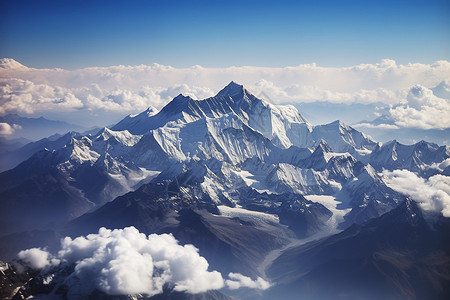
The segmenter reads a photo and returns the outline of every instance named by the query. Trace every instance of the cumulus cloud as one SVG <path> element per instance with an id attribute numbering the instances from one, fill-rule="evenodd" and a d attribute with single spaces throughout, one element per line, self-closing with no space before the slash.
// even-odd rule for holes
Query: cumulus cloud
<path id="1" fill-rule="evenodd" d="M 14 124 L 11 126 L 10 124 L 2 122 L 0 122 L 0 137 L 3 137 L 8 136 L 14 133 L 15 130 L 21 129 L 21 126 L 16 124 Z"/>
<path id="2" fill-rule="evenodd" d="M 83 294 L 90 294 L 94 289 L 98 289 L 110 295 L 139 294 L 155 295 L 163 292 L 163 286 L 168 283 L 172 285 L 176 291 L 191 293 L 199 293 L 225 287 L 225 281 L 220 273 L 216 271 L 208 271 L 209 264 L 205 258 L 199 255 L 198 249 L 191 245 L 179 245 L 178 241 L 170 234 L 152 234 L 147 236 L 133 227 L 128 227 L 123 229 L 109 230 L 102 227 L 97 234 L 92 234 L 75 238 L 65 237 L 61 243 L 61 250 L 54 256 L 44 250 L 34 248 L 19 252 L 18 257 L 32 268 L 40 269 L 59 264 L 75 264 L 74 271 L 69 280 L 72 284 L 69 288 L 81 290 Z M 266 290 L 270 284 L 260 278 L 254 281 L 247 277 L 240 274 L 230 273 L 227 285 L 231 288 L 247 287 Z"/>
<path id="3" fill-rule="evenodd" d="M 416 85 L 411 88 L 406 99 L 407 101 L 403 104 L 392 108 L 388 111 L 396 124 L 402 127 L 407 127 L 427 129 L 444 129 L 450 127 L 450 101 L 435 96 L 432 90 L 420 85 Z"/>
<path id="4" fill-rule="evenodd" d="M 410 88 L 405 96 L 400 98 L 400 102 L 396 104 L 391 104 L 387 107 L 379 107 L 375 114 L 379 117 L 371 122 L 362 122 L 355 125 L 355 127 L 359 127 L 385 129 L 412 128 L 426 129 L 435 129 L 440 130 L 450 128 L 450 118 L 447 117 L 450 115 L 450 100 L 438 97 L 434 93 L 435 89 L 430 89 L 418 84 Z M 440 90 L 444 89 L 443 83 L 438 85 Z"/>
<path id="5" fill-rule="evenodd" d="M 385 170 L 383 173 L 383 179 L 389 187 L 399 192 L 409 196 L 414 200 L 418 202 L 421 208 L 426 211 L 441 212 L 444 217 L 450 217 L 450 177 L 442 175 L 435 175 L 427 179 L 419 177 L 414 173 L 407 170 L 401 170 L 389 171 Z"/>
<path id="6" fill-rule="evenodd" d="M 20 259 L 26 264 L 30 267 L 34 269 L 42 269 L 48 266 L 57 264 L 60 262 L 56 259 L 50 257 L 52 256 L 46 251 L 38 248 L 32 248 L 30 249 L 24 250 L 19 252 L 17 256 Z"/>
<path id="7" fill-rule="evenodd" d="M 36 110 L 38 111 L 53 110 L 69 110 L 83 107 L 83 103 L 70 91 L 64 88 L 57 86 L 51 86 L 47 84 L 36 84 L 32 81 L 20 79 L 11 78 L 9 79 L 0 79 L 0 104 L 4 112 L 14 112 L 30 114 Z"/>

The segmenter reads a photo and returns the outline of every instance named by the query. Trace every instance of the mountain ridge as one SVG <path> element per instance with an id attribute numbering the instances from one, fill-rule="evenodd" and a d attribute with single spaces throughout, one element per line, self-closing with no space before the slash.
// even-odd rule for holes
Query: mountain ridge
<path id="1" fill-rule="evenodd" d="M 22 174 L 4 180 L 0 187 L 0 191 L 7 193 L 9 189 L 23 186 L 23 190 L 29 190 L 23 184 L 32 176 L 43 176 L 49 166 L 60 181 L 74 192 L 86 195 L 89 202 L 101 205 L 152 180 L 163 182 L 173 180 L 184 173 L 192 172 L 191 167 L 205 165 L 208 171 L 201 176 L 200 189 L 217 204 L 236 205 L 241 201 L 233 195 L 241 188 L 249 187 L 260 192 L 323 195 L 335 196 L 336 191 L 343 191 L 352 198 L 354 212 L 348 215 L 348 224 L 365 221 L 369 217 L 377 216 L 395 207 L 402 197 L 387 187 L 376 172 L 362 179 L 361 170 L 369 170 L 373 162 L 378 171 L 384 164 L 377 163 L 388 149 L 347 125 L 339 121 L 312 127 L 296 109 L 273 105 L 256 98 L 241 85 L 231 82 L 214 97 L 202 101 L 179 95 L 158 112 L 150 108 L 135 116 L 127 116 L 110 129 L 105 128 L 92 135 L 69 134 L 55 141 L 45 141 L 38 145 L 48 146 L 48 150 L 27 160 L 7 174 Z M 423 144 L 428 150 L 430 159 L 413 161 L 418 169 L 423 163 L 432 164 L 448 158 L 449 150 Z M 384 193 L 376 192 L 373 183 Z M 139 129 L 142 134 L 136 134 L 132 128 Z M 132 127 L 121 128 L 127 124 Z M 11 211 L 8 215 L 16 215 Z"/>

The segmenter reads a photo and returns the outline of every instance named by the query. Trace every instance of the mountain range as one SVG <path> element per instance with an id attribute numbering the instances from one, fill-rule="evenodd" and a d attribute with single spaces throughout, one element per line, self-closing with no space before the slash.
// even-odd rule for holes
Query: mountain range
<path id="1" fill-rule="evenodd" d="M 70 132 L 62 136 L 40 140 L 16 150 L 24 160 L 19 165 L 0 174 L 0 259 L 11 260 L 22 249 L 45 246 L 48 251 L 57 251 L 60 237 L 74 237 L 97 233 L 99 228 L 120 229 L 132 226 L 144 234 L 171 234 L 182 244 L 193 244 L 213 269 L 224 273 L 239 273 L 253 278 L 262 277 L 276 284 L 268 292 L 242 291 L 209 292 L 200 299 L 225 299 L 227 294 L 242 299 L 282 296 L 283 291 L 292 298 L 303 291 L 312 297 L 329 297 L 331 292 L 343 299 L 371 299 L 370 293 L 376 291 L 383 296 L 418 298 L 435 289 L 436 298 L 450 294 L 447 290 L 449 263 L 444 236 L 448 232 L 447 217 L 428 219 L 415 202 L 386 182 L 383 171 L 407 170 L 426 180 L 433 176 L 449 176 L 450 148 L 422 141 L 413 145 L 403 145 L 395 141 L 383 144 L 339 121 L 313 127 L 293 106 L 275 105 L 255 97 L 241 85 L 232 82 L 213 97 L 199 101 L 180 94 L 159 111 L 151 107 L 138 115 L 129 115 L 115 125 L 90 134 Z M 55 292 L 51 289 L 39 289 L 43 282 L 39 275 L 30 271 L 29 275 L 37 280 L 37 288 L 24 283 L 19 290 L 22 295 Z M 167 295 L 174 292 L 167 286 L 164 293 L 167 299 L 191 297 L 183 293 Z M 65 277 L 72 271 L 56 270 L 53 278 Z M 421 254 L 426 256 L 419 266 L 411 267 Z M 420 241 L 429 241 L 426 249 L 418 249 Z M 321 293 L 320 286 L 326 282 L 331 288 Z M 93 290 L 90 295 L 109 296 L 101 291 Z M 422 288 L 414 288 L 420 282 L 426 282 Z M 359 288 L 351 289 L 353 281 Z"/>
<path id="2" fill-rule="evenodd" d="M 0 117 L 0 122 L 7 123 L 11 126 L 16 125 L 20 134 L 19 136 L 26 139 L 35 141 L 49 136 L 58 133 L 63 134 L 69 131 L 84 131 L 87 129 L 85 127 L 73 124 L 63 121 L 50 120 L 43 117 L 36 118 L 32 118 L 20 116 L 16 114 L 8 114 Z M 12 137 L 16 136 L 13 132 Z"/>

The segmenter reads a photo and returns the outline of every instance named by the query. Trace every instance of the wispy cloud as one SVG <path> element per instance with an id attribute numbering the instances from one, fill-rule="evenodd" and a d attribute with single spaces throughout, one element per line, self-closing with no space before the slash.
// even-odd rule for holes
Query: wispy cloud
<path id="1" fill-rule="evenodd" d="M 228 276 L 230 279 L 226 280 L 226 285 L 232 290 L 241 288 L 245 287 L 255 289 L 266 290 L 272 285 L 260 277 L 256 279 L 258 280 L 253 280 L 249 277 L 238 273 L 229 273 Z"/>
<path id="2" fill-rule="evenodd" d="M 352 126 L 356 128 L 366 128 L 383 129 L 398 129 L 399 127 L 399 126 L 392 124 L 374 124 L 367 122 L 361 122 L 363 123 L 359 123 L 352 125 Z"/>

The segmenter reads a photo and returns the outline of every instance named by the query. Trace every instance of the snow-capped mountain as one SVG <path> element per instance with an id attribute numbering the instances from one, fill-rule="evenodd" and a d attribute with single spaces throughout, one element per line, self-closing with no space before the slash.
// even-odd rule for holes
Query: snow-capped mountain
<path id="1" fill-rule="evenodd" d="M 364 221 L 393 208 L 402 198 L 387 186 L 373 169 L 371 163 L 379 171 L 387 164 L 392 163 L 385 157 L 394 157 L 399 152 L 388 145 L 381 145 L 362 133 L 338 121 L 325 125 L 311 126 L 293 106 L 273 105 L 255 97 L 241 85 L 231 82 L 214 97 L 203 100 L 197 100 L 180 95 L 175 98 L 160 111 L 150 108 L 140 114 L 127 116 L 110 129 L 105 128 L 92 135 L 83 136 L 74 134 L 66 135 L 55 141 L 42 141 L 39 146 L 48 146 L 17 167 L 1 174 L 0 192 L 2 196 L 3 220 L 6 224 L 22 223 L 15 219 L 22 206 L 20 199 L 25 203 L 30 200 L 45 211 L 47 206 L 57 209 L 41 191 L 43 184 L 50 184 L 60 197 L 61 213 L 53 213 L 47 216 L 42 210 L 31 211 L 26 218 L 27 224 L 40 224 L 39 218 L 60 222 L 76 217 L 148 182 L 165 184 L 179 178 L 186 178 L 177 185 L 182 186 L 195 176 L 198 192 L 215 205 L 250 205 L 241 196 L 239 190 L 249 188 L 261 194 L 277 194 L 346 196 L 341 205 L 343 209 L 352 208 L 356 211 L 349 213 L 348 224 Z M 432 144 L 424 155 L 428 164 L 440 162 L 448 157 L 448 149 L 438 149 Z M 273 213 L 279 209 L 273 206 L 286 205 L 275 201 L 264 209 Z M 398 166 L 415 169 L 413 165 L 404 163 Z M 73 203 L 85 203 L 76 209 L 72 208 Z M 14 226 L 10 225 L 7 232 L 15 232 Z M 405 157 L 396 161 L 402 162 L 412 158 Z M 301 232 L 314 233 L 304 228 Z"/>
<path id="2" fill-rule="evenodd" d="M 433 172 L 432 166 L 438 162 L 442 162 L 449 158 L 450 158 L 450 146 L 439 146 L 433 143 L 421 141 L 413 145 L 403 145 L 394 140 L 377 147 L 371 154 L 369 161 L 377 170 L 381 170 L 385 169 L 390 170 L 401 169 L 405 169 L 423 174 Z"/>
<path id="3" fill-rule="evenodd" d="M 37 152 L 44 149 L 55 150 L 63 147 L 69 142 L 71 138 L 82 135 L 78 132 L 70 131 L 63 135 L 56 134 L 47 138 L 44 138 L 35 142 L 29 142 L 22 146 L 15 149 L 8 148 L 0 157 L 0 170 L 5 171 L 15 167 L 22 162 L 30 157 Z"/>
<path id="4" fill-rule="evenodd" d="M 180 95 L 176 97 L 157 114 L 144 112 L 134 117 L 128 117 L 111 128 L 114 130 L 121 130 L 126 129 L 135 134 L 143 134 L 155 129 L 160 128 L 169 123 L 174 122 L 180 124 L 192 123 L 201 119 L 219 119 L 222 117 L 232 115 L 238 119 L 244 124 L 260 132 L 265 137 L 271 140 L 275 145 L 287 148 L 292 145 L 301 146 L 307 146 L 311 144 L 309 136 L 312 129 L 311 125 L 307 122 L 293 106 L 275 106 L 255 97 L 242 86 L 232 81 L 214 97 L 203 100 L 195 100 L 187 96 Z"/>
<path id="5" fill-rule="evenodd" d="M 0 247 L 0 258 L 9 259 L 22 249 L 44 245 L 54 249 L 60 236 L 78 236 L 97 232 L 101 226 L 118 230 L 132 225 L 142 233 L 171 233 L 183 244 L 192 243 L 215 269 L 225 272 L 239 272 L 247 276 L 266 276 L 266 270 L 276 256 L 271 252 L 288 245 L 299 238 L 313 238 L 332 234 L 356 224 L 360 224 L 389 212 L 405 200 L 406 196 L 388 186 L 383 176 L 385 170 L 406 169 L 426 178 L 433 176 L 444 176 L 449 173 L 449 147 L 420 142 L 407 147 L 395 141 L 383 144 L 339 121 L 313 127 L 294 107 L 274 105 L 254 96 L 241 85 L 232 82 L 214 97 L 198 101 L 180 94 L 159 111 L 151 107 L 140 114 L 128 116 L 113 126 L 88 135 L 70 133 L 55 139 L 47 139 L 25 146 L 21 151 L 38 151 L 13 169 L 0 173 L 0 241 L 7 246 Z"/>

